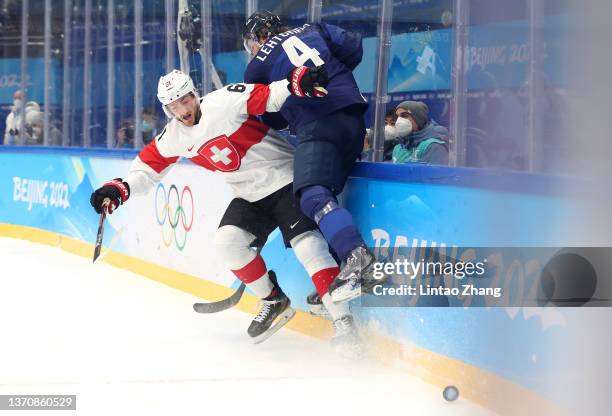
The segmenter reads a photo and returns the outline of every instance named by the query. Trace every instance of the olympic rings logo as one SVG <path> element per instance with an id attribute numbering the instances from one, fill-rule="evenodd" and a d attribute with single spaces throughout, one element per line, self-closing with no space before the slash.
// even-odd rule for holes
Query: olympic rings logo
<path id="1" fill-rule="evenodd" d="M 184 187 L 179 198 L 179 192 L 177 186 L 172 184 L 166 193 L 166 187 L 160 182 L 157 187 L 155 197 L 155 210 L 157 222 L 161 227 L 162 240 L 165 246 L 169 247 L 174 239 L 176 247 L 179 251 L 183 250 L 186 244 L 187 236 L 192 227 L 194 218 L 194 207 L 193 196 L 191 190 L 188 186 Z M 178 227 L 180 222 L 181 227 Z"/>

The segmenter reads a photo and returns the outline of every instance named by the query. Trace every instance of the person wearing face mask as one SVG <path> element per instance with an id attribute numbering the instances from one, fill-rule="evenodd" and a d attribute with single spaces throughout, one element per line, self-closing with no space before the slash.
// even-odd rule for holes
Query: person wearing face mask
<path id="1" fill-rule="evenodd" d="M 430 118 L 428 106 L 424 102 L 414 101 L 406 101 L 399 104 L 395 110 L 397 120 L 394 127 L 389 129 L 389 134 L 394 136 L 400 142 L 392 148 L 392 163 L 398 163 L 419 162 L 431 164 L 447 165 L 449 158 L 448 146 L 449 138 L 448 129 L 440 125 Z"/>
<path id="2" fill-rule="evenodd" d="M 391 157 L 394 146 L 398 144 L 399 140 L 397 139 L 394 127 L 396 121 L 395 108 L 390 108 L 385 114 L 385 124 L 384 133 L 385 139 L 384 146 L 383 161 L 391 161 Z M 366 136 L 364 141 L 364 145 L 360 160 L 365 161 L 373 161 L 373 151 L 372 147 L 374 133 L 372 129 L 368 128 L 366 131 Z"/>
<path id="3" fill-rule="evenodd" d="M 3 144 L 8 145 L 15 145 L 20 144 L 22 121 L 24 118 L 23 131 L 24 144 L 32 144 L 32 131 L 31 126 L 27 121 L 27 116 L 29 112 L 40 112 L 40 105 L 32 100 L 24 103 L 22 91 L 18 90 L 13 95 L 14 100 L 12 108 L 6 120 L 6 127 Z"/>
<path id="4" fill-rule="evenodd" d="M 119 127 L 116 132 L 116 148 L 134 148 L 134 125 L 133 121 L 128 119 L 129 120 L 124 120 L 120 123 Z"/>
<path id="5" fill-rule="evenodd" d="M 33 109 L 30 112 L 26 106 L 25 118 L 26 120 L 26 144 L 31 145 L 44 145 L 44 125 L 43 112 Z M 60 131 L 52 125 L 49 130 L 50 136 L 50 140 L 48 141 L 48 145 L 56 146 L 60 146 L 62 141 L 62 136 Z"/>
<path id="6" fill-rule="evenodd" d="M 392 161 L 392 153 L 394 148 L 399 142 L 395 128 L 397 117 L 395 113 L 395 108 L 391 108 L 385 115 L 385 127 L 384 132 L 385 138 L 383 156 L 383 161 Z"/>
<path id="7" fill-rule="evenodd" d="M 19 141 L 19 132 L 23 110 L 23 99 L 22 92 L 18 90 L 14 92 L 13 101 L 13 105 L 11 111 L 8 115 L 6 119 L 6 126 L 3 144 L 5 145 L 16 145 Z"/>
<path id="8" fill-rule="evenodd" d="M 157 134 L 157 119 L 153 113 L 153 110 L 145 109 L 142 114 L 142 122 L 141 127 L 143 139 L 143 144 L 146 145 L 154 139 Z"/>

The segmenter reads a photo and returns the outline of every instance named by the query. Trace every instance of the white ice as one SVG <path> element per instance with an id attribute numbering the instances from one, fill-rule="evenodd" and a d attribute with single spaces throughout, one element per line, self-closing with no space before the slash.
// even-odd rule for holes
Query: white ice
<path id="1" fill-rule="evenodd" d="M 0 238 L 1 267 L 0 308 L 2 335 L 0 342 L 0 394 L 77 394 L 77 415 L 212 415 L 259 414 L 271 416 L 278 414 L 301 415 L 365 414 L 374 415 L 481 415 L 489 412 L 462 398 L 452 403 L 445 402 L 439 389 L 398 370 L 371 363 L 351 363 L 334 354 L 327 342 L 284 329 L 262 344 L 253 345 L 245 331 L 252 316 L 235 310 L 208 316 L 193 313 L 192 304 L 197 298 L 132 273 L 67 253 L 57 248 L 9 238 Z M 41 414 L 22 410 L 19 415 Z M 76 414 L 69 410 L 52 414 Z"/>

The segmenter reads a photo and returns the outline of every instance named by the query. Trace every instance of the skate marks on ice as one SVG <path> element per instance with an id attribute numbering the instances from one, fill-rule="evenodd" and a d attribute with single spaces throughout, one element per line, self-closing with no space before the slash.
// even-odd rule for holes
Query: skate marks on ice
<path id="1" fill-rule="evenodd" d="M 154 282 L 143 277 L 102 263 L 92 266 L 91 259 L 72 255 L 55 248 L 20 240 L 0 238 L 0 248 L 4 266 L 0 281 L 0 312 L 5 336 L 0 346 L 0 394 L 77 394 L 77 414 L 191 414 L 195 411 L 209 413 L 231 409 L 232 413 L 269 414 L 271 410 L 282 409 L 293 414 L 309 414 L 324 407 L 325 413 L 354 411 L 358 414 L 395 414 L 401 412 L 432 415 L 485 415 L 487 411 L 461 398 L 455 403 L 446 403 L 438 389 L 404 373 L 366 362 L 354 363 L 337 356 L 326 342 L 283 329 L 264 343 L 254 346 L 246 331 L 252 317 L 235 309 L 208 316 L 193 313 L 192 305 L 198 298 Z"/>

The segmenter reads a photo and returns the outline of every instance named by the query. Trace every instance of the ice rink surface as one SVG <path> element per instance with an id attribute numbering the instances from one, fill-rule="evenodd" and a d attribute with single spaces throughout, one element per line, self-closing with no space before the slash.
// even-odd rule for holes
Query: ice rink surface
<path id="1" fill-rule="evenodd" d="M 336 414 L 403 415 L 483 415 L 492 413 L 462 398 L 452 403 L 445 402 L 439 389 L 397 370 L 366 362 L 354 363 L 337 356 L 326 342 L 284 329 L 262 344 L 254 345 L 245 332 L 252 317 L 235 309 L 206 317 L 191 310 L 195 297 L 103 263 L 93 265 L 90 259 L 75 256 L 53 247 L 7 238 L 0 238 L 1 267 L 0 306 L 3 334 L 0 346 L 0 394 L 77 394 L 77 411 L 55 411 L 51 414 L 106 415 L 331 415 Z M 18 411 L 20 415 L 42 413 L 31 411 Z"/>

